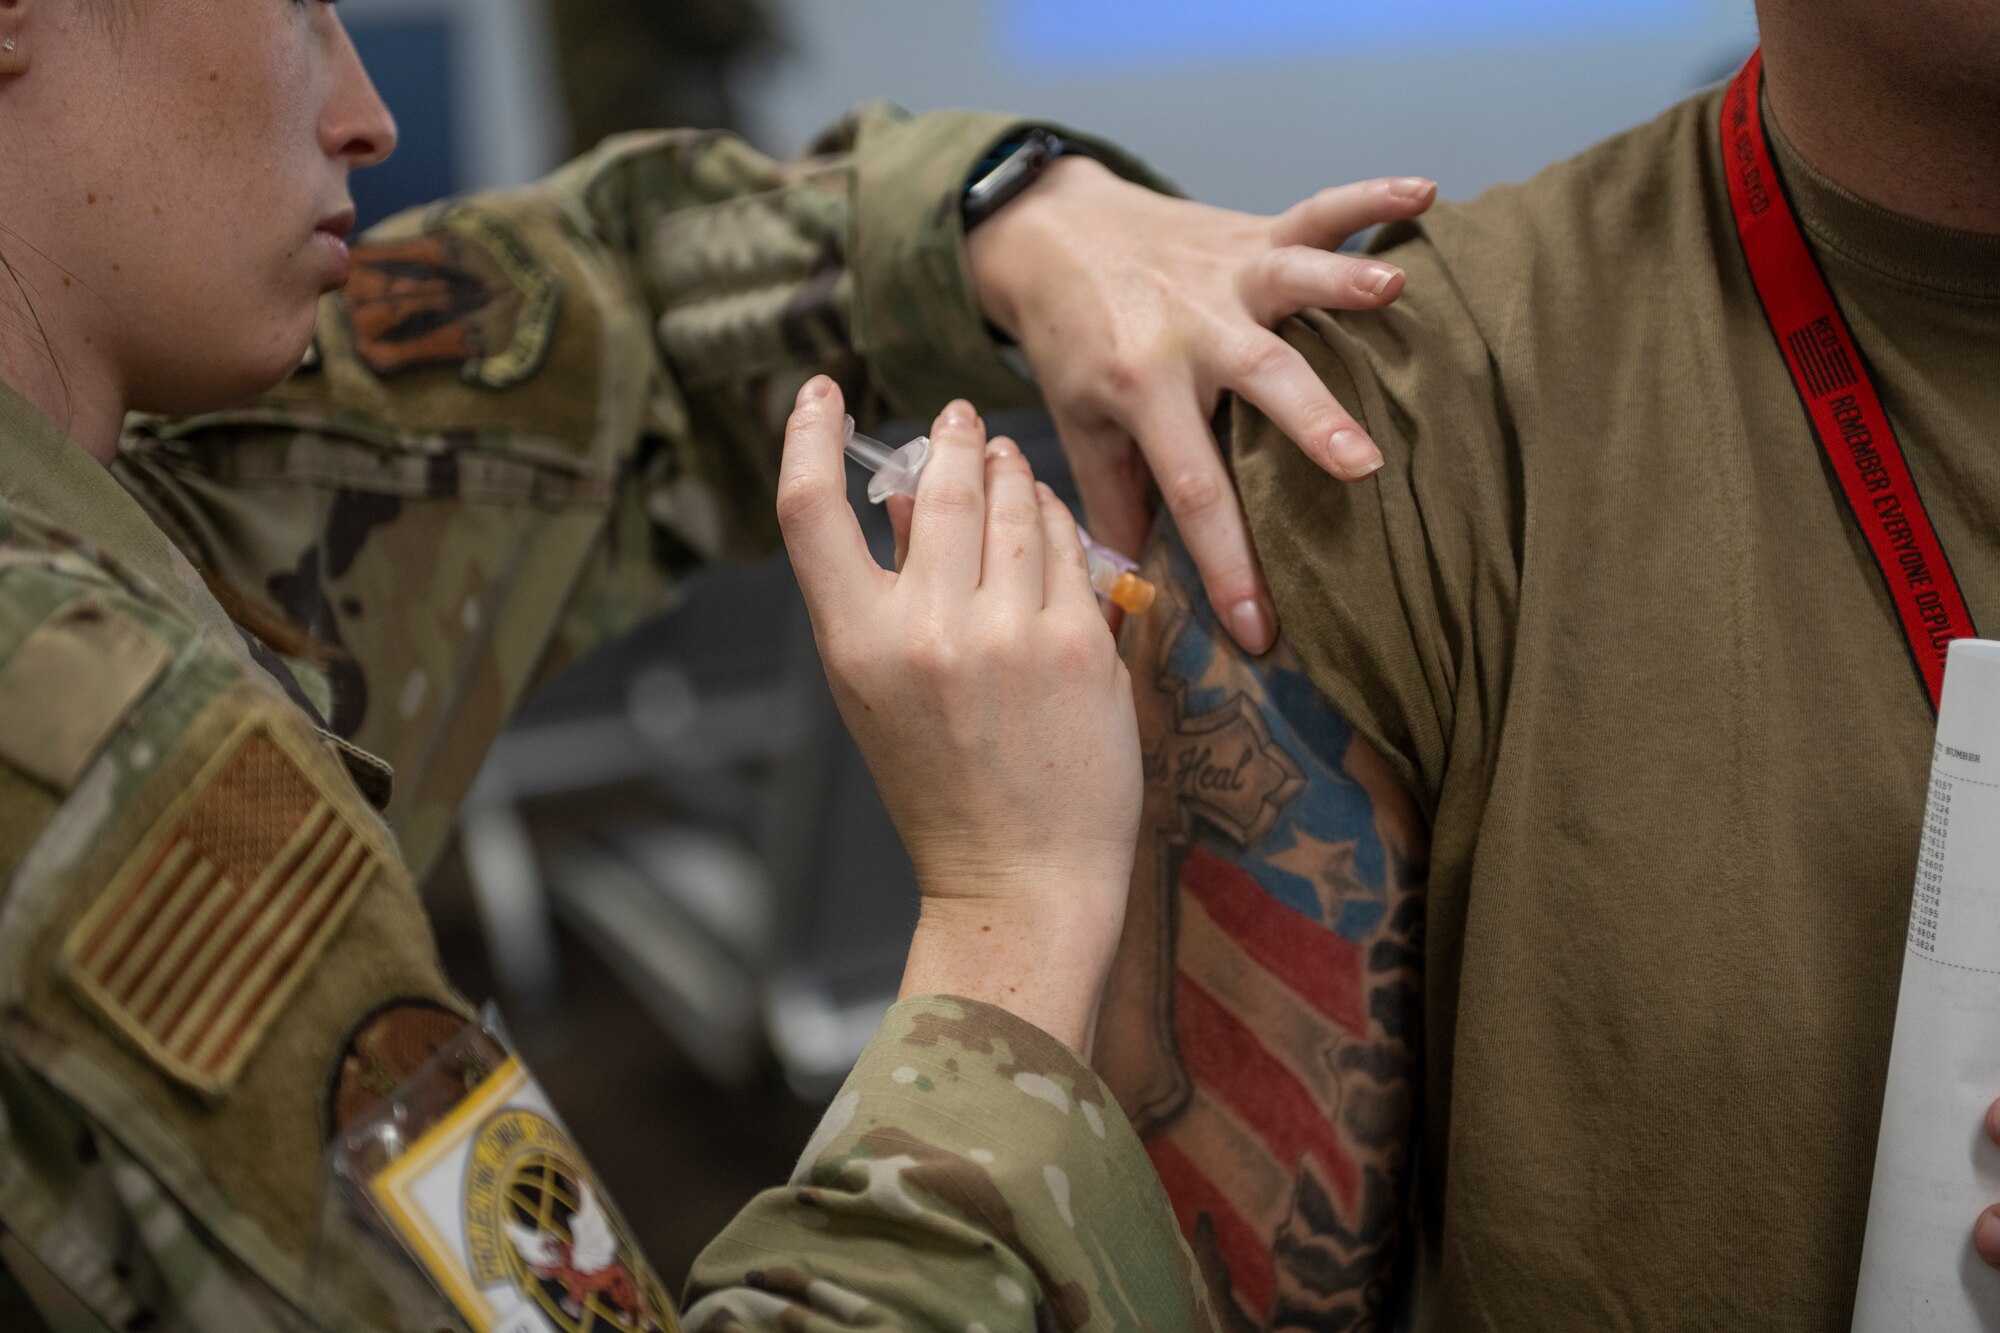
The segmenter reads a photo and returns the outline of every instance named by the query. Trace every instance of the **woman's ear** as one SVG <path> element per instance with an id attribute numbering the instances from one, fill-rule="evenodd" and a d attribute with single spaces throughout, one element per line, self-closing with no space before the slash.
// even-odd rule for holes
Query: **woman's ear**
<path id="1" fill-rule="evenodd" d="M 27 72 L 30 62 L 30 45 L 27 33 L 28 19 L 37 0 L 0 0 L 0 78 L 19 76 Z"/>

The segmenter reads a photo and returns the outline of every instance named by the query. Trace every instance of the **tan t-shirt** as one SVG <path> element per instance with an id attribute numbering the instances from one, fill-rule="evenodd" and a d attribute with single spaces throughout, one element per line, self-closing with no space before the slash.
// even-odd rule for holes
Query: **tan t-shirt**
<path id="1" fill-rule="evenodd" d="M 1853 1294 L 1934 721 L 1877 569 L 1822 460 L 1755 297 L 1728 208 L 1717 126 L 1721 93 L 1708 92 L 1567 164 L 1386 237 L 1386 255 L 1409 270 L 1408 295 L 1387 313 L 1306 319 L 1292 337 L 1383 446 L 1389 463 L 1376 481 L 1349 487 L 1322 477 L 1265 419 L 1245 413 L 1234 431 L 1238 474 L 1289 637 L 1321 690 L 1396 766 L 1432 815 L 1421 1187 L 1422 1326 L 1446 1329 L 1844 1329 Z M 1927 227 L 1868 205 L 1813 174 L 1774 132 L 1783 178 L 1877 381 L 1978 624 L 2000 632 L 2000 239 Z M 1972 1145 L 1978 1124 L 1937 1126 Z"/>

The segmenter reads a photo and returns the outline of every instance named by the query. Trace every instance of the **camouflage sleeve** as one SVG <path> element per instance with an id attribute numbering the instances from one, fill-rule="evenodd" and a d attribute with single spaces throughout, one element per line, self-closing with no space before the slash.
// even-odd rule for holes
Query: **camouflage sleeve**
<path id="1" fill-rule="evenodd" d="M 758 1197 L 694 1264 L 684 1322 L 692 1333 L 744 1329 L 829 1330 L 855 1327 L 960 1330 L 1145 1330 L 1155 1333 L 1215 1327 L 1210 1306 L 1159 1182 L 1128 1122 L 1097 1077 L 1060 1042 L 1000 1009 L 956 998 L 925 998 L 896 1005 L 809 1144 L 789 1185 Z"/>
<path id="2" fill-rule="evenodd" d="M 419 874 L 436 852 L 494 734 L 536 675 L 660 609 L 678 575 L 700 560 L 761 553 L 776 545 L 771 496 L 783 416 L 799 384 L 818 371 L 843 380 L 860 412 L 924 412 L 955 393 L 1000 406 L 1030 395 L 988 336 L 971 290 L 955 198 L 975 162 L 1020 123 L 990 114 L 948 113 L 912 119 L 877 106 L 853 114 L 796 163 L 775 163 L 728 135 L 671 131 L 618 138 L 534 187 L 449 202 L 390 221 L 361 240 L 349 288 L 323 303 L 313 355 L 290 383 L 248 409 L 187 420 L 136 422 L 118 467 L 119 477 L 184 551 L 236 599 L 239 618 L 303 627 L 327 663 L 326 719 L 338 734 L 387 760 L 399 774 L 392 823 Z M 1122 171 L 1145 174 L 1107 145 L 1102 150 Z"/>
<path id="3" fill-rule="evenodd" d="M 423 1007 L 463 1024 L 463 1009 L 443 977 L 420 902 L 386 829 L 352 783 L 346 765 L 270 680 L 189 617 L 173 595 L 89 544 L 0 502 L 0 1260 L 13 1284 L 56 1329 L 271 1330 L 307 1326 L 315 1254 L 325 1217 L 322 1160 L 360 1036 L 369 1017 Z"/>

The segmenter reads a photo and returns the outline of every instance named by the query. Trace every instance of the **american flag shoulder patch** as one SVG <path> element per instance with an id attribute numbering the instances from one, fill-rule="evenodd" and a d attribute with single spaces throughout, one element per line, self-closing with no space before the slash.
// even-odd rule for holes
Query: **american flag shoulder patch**
<path id="1" fill-rule="evenodd" d="M 318 777 L 319 767 L 287 721 L 261 708 L 243 723 L 140 841 L 63 945 L 67 974 L 98 1011 L 169 1074 L 209 1095 L 226 1092 L 383 865 L 387 855 L 374 835 Z"/>

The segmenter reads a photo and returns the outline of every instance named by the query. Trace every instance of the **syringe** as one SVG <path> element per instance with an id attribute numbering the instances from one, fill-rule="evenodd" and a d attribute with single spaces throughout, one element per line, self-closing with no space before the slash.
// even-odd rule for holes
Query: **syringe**
<path id="1" fill-rule="evenodd" d="M 847 455 L 872 473 L 867 493 L 871 503 L 882 504 L 892 493 L 916 497 L 919 478 L 931 455 L 929 438 L 921 435 L 897 449 L 858 432 L 852 417 L 846 419 L 845 447 Z M 1096 592 L 1129 614 L 1146 614 L 1158 595 L 1154 585 L 1139 576 L 1136 562 L 1095 542 L 1079 527 L 1091 583 Z"/>

